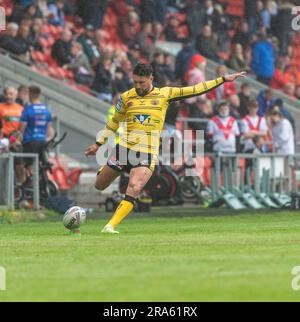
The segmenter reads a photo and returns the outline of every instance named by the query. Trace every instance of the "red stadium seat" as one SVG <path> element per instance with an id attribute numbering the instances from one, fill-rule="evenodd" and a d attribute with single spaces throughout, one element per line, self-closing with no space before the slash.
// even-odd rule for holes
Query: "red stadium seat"
<path id="1" fill-rule="evenodd" d="M 45 54 L 39 51 L 33 51 L 32 53 L 31 51 L 31 56 L 34 61 L 39 62 L 46 62 L 46 58 Z"/>

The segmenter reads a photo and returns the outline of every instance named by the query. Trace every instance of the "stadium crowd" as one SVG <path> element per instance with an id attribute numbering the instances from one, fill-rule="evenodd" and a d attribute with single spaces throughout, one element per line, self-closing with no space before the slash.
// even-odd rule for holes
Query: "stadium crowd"
<path id="1" fill-rule="evenodd" d="M 132 87 L 131 78 L 132 68 L 139 62 L 151 62 L 154 69 L 155 85 L 161 87 L 168 85 L 192 85 L 207 80 L 206 71 L 207 58 L 213 60 L 219 64 L 216 71 L 217 75 L 226 75 L 228 67 L 237 70 L 245 70 L 256 76 L 257 80 L 269 86 L 267 90 L 261 92 L 258 97 L 253 97 L 250 85 L 245 82 L 239 90 L 231 83 L 226 83 L 214 91 L 200 97 L 172 104 L 166 117 L 166 127 L 170 129 L 182 126 L 177 120 L 178 115 L 182 115 L 209 120 L 208 124 L 189 122 L 189 127 L 193 129 L 205 129 L 208 138 L 213 137 L 213 146 L 206 148 L 215 151 L 236 152 L 237 148 L 235 137 L 242 137 L 238 140 L 242 145 L 242 151 L 251 150 L 268 151 L 269 145 L 262 143 L 271 139 L 267 136 L 273 133 L 273 146 L 276 151 L 282 153 L 294 153 L 293 117 L 285 107 L 283 101 L 275 98 L 273 89 L 279 89 L 295 100 L 300 100 L 300 81 L 299 74 L 300 66 L 297 60 L 300 48 L 300 34 L 292 30 L 291 24 L 292 16 L 291 10 L 299 1 L 221 0 L 217 1 L 209 0 L 110 0 L 56 0 L 52 1 L 40 0 L 0 0 L 0 5 L 7 7 L 8 23 L 7 30 L 0 35 L 0 48 L 12 53 L 15 58 L 27 64 L 40 73 L 63 80 L 69 85 L 97 96 L 108 103 L 115 103 L 121 93 Z M 175 61 L 170 55 L 155 49 L 156 40 L 181 42 L 183 46 Z M 18 89 L 18 104 L 26 105 L 25 86 Z M 5 124 L 3 113 L 3 105 L 0 105 L 0 115 L 2 119 L 2 135 L 9 137 Z M 7 90 L 1 98 L 7 105 Z M 19 114 L 21 108 L 12 108 Z"/>

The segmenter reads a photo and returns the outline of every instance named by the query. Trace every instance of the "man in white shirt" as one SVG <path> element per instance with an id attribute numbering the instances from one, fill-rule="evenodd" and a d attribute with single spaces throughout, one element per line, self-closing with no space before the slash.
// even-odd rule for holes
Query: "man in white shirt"
<path id="1" fill-rule="evenodd" d="M 247 116 L 242 120 L 241 125 L 241 130 L 242 134 L 241 141 L 244 145 L 243 152 L 246 153 L 251 153 L 255 150 L 256 146 L 252 139 L 258 136 L 262 138 L 266 136 L 268 131 L 268 127 L 265 118 L 258 116 L 259 105 L 257 100 L 250 100 L 248 104 L 248 110 L 249 112 Z"/>
<path id="2" fill-rule="evenodd" d="M 269 119 L 270 123 L 273 142 L 273 151 L 278 154 L 287 155 L 291 155 L 295 154 L 295 145 L 294 134 L 293 129 L 290 122 L 286 119 L 285 119 L 280 110 L 278 106 L 274 106 L 271 110 L 269 114 Z"/>
<path id="3" fill-rule="evenodd" d="M 236 137 L 240 137 L 240 132 L 238 124 L 234 117 L 230 116 L 230 109 L 228 104 L 225 100 L 218 105 L 218 115 L 215 116 L 209 121 L 207 131 L 207 135 L 212 138 L 213 144 L 213 151 L 218 153 L 222 152 L 223 153 L 236 153 L 236 148 L 237 142 Z"/>

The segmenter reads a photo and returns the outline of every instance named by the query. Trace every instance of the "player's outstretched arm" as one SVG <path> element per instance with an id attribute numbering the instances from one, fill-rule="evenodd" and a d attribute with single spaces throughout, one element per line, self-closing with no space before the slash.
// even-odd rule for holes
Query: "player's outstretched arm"
<path id="1" fill-rule="evenodd" d="M 242 72 L 238 72 L 238 73 L 231 74 L 224 76 L 224 81 L 227 82 L 232 82 L 239 78 L 242 78 L 246 76 L 247 72 L 243 71 Z"/>
<path id="2" fill-rule="evenodd" d="M 220 86 L 226 82 L 231 82 L 241 77 L 245 77 L 247 73 L 243 71 L 238 73 L 226 75 L 227 76 L 220 77 L 214 80 L 207 81 L 197 84 L 193 86 L 183 87 L 172 87 L 166 88 L 169 102 L 185 99 L 192 97 L 201 95 L 213 90 Z"/>

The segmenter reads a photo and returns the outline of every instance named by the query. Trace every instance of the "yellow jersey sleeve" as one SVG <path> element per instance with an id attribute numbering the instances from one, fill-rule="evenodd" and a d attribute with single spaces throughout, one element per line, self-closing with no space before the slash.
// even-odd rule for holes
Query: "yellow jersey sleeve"
<path id="1" fill-rule="evenodd" d="M 125 113 L 126 115 L 124 99 L 123 95 L 121 95 L 119 100 L 115 107 L 114 111 L 114 115 L 109 119 L 105 127 L 100 133 L 97 137 L 97 143 L 101 144 L 101 145 L 105 143 L 110 136 L 117 132 L 121 122 L 125 121 Z"/>
<path id="2" fill-rule="evenodd" d="M 217 79 L 200 83 L 193 86 L 183 87 L 171 87 L 169 88 L 168 101 L 170 102 L 185 99 L 196 96 L 204 94 L 218 87 L 224 83 L 225 81 L 223 77 L 222 77 L 217 78 Z"/>

